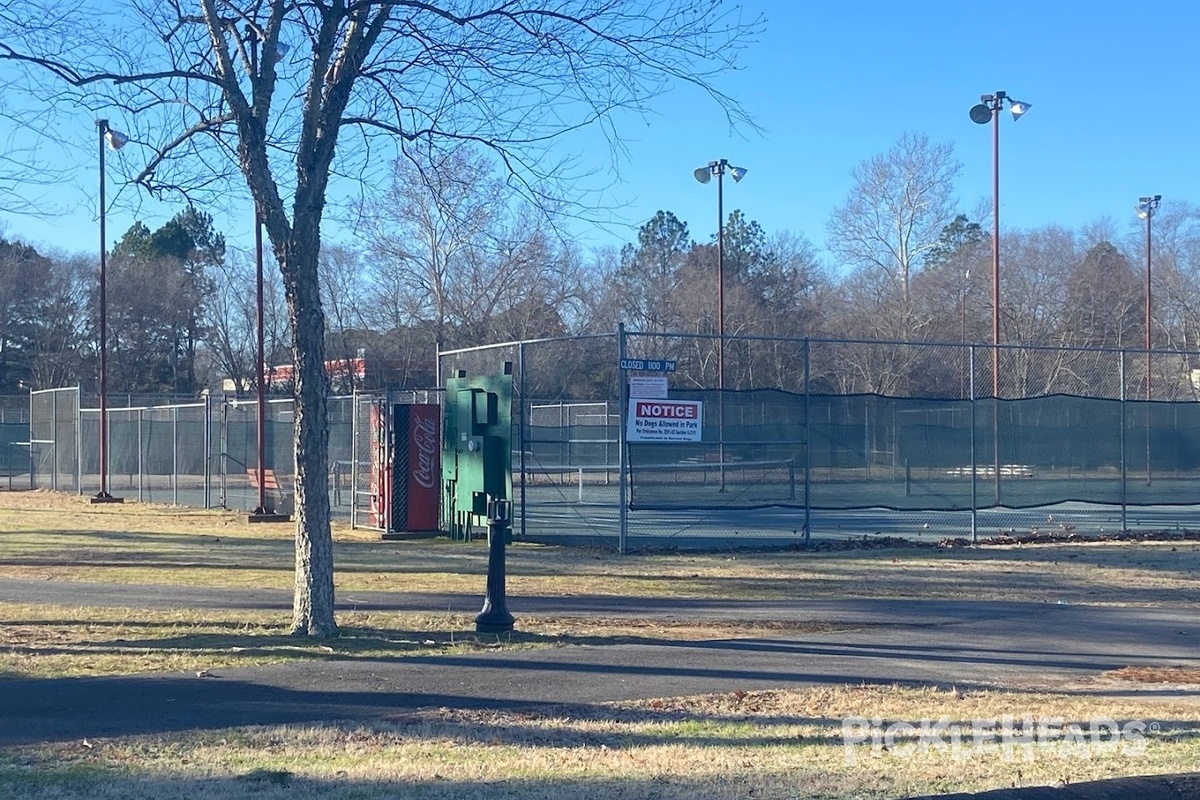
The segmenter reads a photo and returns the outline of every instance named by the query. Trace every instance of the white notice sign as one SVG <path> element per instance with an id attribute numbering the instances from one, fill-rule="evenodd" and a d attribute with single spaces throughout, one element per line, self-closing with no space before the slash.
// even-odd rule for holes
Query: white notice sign
<path id="1" fill-rule="evenodd" d="M 668 395 L 668 385 L 666 376 L 638 376 L 629 378 L 629 398 L 667 399 Z"/>
<path id="2" fill-rule="evenodd" d="M 701 401 L 630 399 L 627 423 L 627 441 L 648 441 L 671 442 L 700 441 L 702 437 L 702 405 Z"/>

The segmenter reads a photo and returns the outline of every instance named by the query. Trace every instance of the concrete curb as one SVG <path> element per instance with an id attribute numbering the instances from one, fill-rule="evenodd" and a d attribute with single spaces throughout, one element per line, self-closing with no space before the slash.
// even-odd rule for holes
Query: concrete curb
<path id="1" fill-rule="evenodd" d="M 960 793 L 912 798 L 910 800 L 1157 800 L 1200 800 L 1200 772 L 1174 775 L 1131 777 L 1087 782 L 1056 787 L 1035 787 L 994 790 L 980 793 Z"/>

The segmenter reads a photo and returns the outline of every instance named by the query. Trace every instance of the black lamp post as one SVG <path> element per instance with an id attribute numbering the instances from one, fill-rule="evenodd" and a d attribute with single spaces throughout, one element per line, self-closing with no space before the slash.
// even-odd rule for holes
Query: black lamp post
<path id="1" fill-rule="evenodd" d="M 970 109 L 970 118 L 977 124 L 993 123 L 993 197 L 992 318 L 993 357 L 992 362 L 993 396 L 996 400 L 993 437 L 996 502 L 1000 501 L 999 417 L 1000 380 L 999 359 L 1000 329 L 1000 215 L 999 192 L 999 121 L 1006 99 L 1015 122 L 1029 110 L 1031 104 L 1013 100 L 1003 91 L 981 95 L 981 102 Z"/>
<path id="2" fill-rule="evenodd" d="M 106 287 L 106 188 L 105 165 L 106 146 L 118 151 L 129 140 L 125 135 L 111 128 L 107 119 L 97 119 L 96 123 L 99 140 L 99 218 L 100 254 L 98 293 L 99 315 L 99 356 L 98 379 L 99 409 L 99 492 L 91 498 L 91 503 L 122 503 L 122 498 L 114 497 L 108 492 L 107 415 L 106 391 L 107 385 L 107 310 Z"/>
<path id="3" fill-rule="evenodd" d="M 1152 355 L 1152 299 L 1151 286 L 1152 264 L 1152 218 L 1159 206 L 1162 195 L 1142 196 L 1135 208 L 1139 217 L 1145 220 L 1146 225 L 1145 250 L 1145 367 L 1146 430 L 1147 486 L 1152 484 L 1150 425 L 1150 402 L 1152 398 Z"/>
<path id="4" fill-rule="evenodd" d="M 724 259 L 723 236 L 724 221 L 723 206 L 723 177 L 727 168 L 736 184 L 747 174 L 747 169 L 730 165 L 727 159 L 710 161 L 707 165 L 694 170 L 694 175 L 697 181 L 703 184 L 709 183 L 713 175 L 717 176 L 718 189 L 717 261 L 718 265 L 717 293 L 718 307 L 717 319 L 718 327 L 718 425 L 720 473 L 720 491 L 724 491 L 724 466 L 725 460 L 723 435 L 724 421 L 723 406 L 725 382 L 724 355 L 725 336 L 724 317 Z"/>

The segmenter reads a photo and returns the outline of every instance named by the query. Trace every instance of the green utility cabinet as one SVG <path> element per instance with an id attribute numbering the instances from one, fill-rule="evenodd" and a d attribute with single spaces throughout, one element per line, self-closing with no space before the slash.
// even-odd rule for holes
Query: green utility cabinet
<path id="1" fill-rule="evenodd" d="M 455 539 L 471 539 L 476 528 L 486 533 L 489 500 L 508 500 L 512 497 L 511 440 L 512 364 L 505 361 L 502 374 L 470 376 L 461 371 L 446 381 L 443 409 L 443 440 L 442 463 L 444 527 Z"/>

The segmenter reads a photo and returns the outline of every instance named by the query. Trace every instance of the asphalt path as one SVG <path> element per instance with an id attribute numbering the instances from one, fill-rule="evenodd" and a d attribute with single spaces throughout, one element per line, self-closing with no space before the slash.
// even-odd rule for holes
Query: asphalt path
<path id="1" fill-rule="evenodd" d="M 976 685 L 1111 694 L 1119 689 L 1092 679 L 1100 672 L 1130 665 L 1200 667 L 1200 611 L 1175 609 L 957 600 L 732 601 L 578 596 L 509 598 L 519 628 L 521 615 L 817 621 L 846 623 L 852 628 L 824 633 L 701 642 L 646 638 L 623 644 L 489 652 L 462 655 L 341 660 L 334 658 L 264 667 L 217 669 L 213 678 L 184 673 L 102 678 L 0 680 L 0 745 L 259 724 L 385 719 L 424 707 L 497 708 L 552 704 L 584 706 L 611 701 L 754 689 L 869 683 Z M 290 597 L 282 591 L 6 580 L 0 581 L 0 602 L 74 604 L 130 608 L 289 609 Z M 479 596 L 350 592 L 339 595 L 340 609 L 474 612 L 480 606 Z M 1142 695 L 1194 696 L 1182 688 L 1143 689 Z"/>

